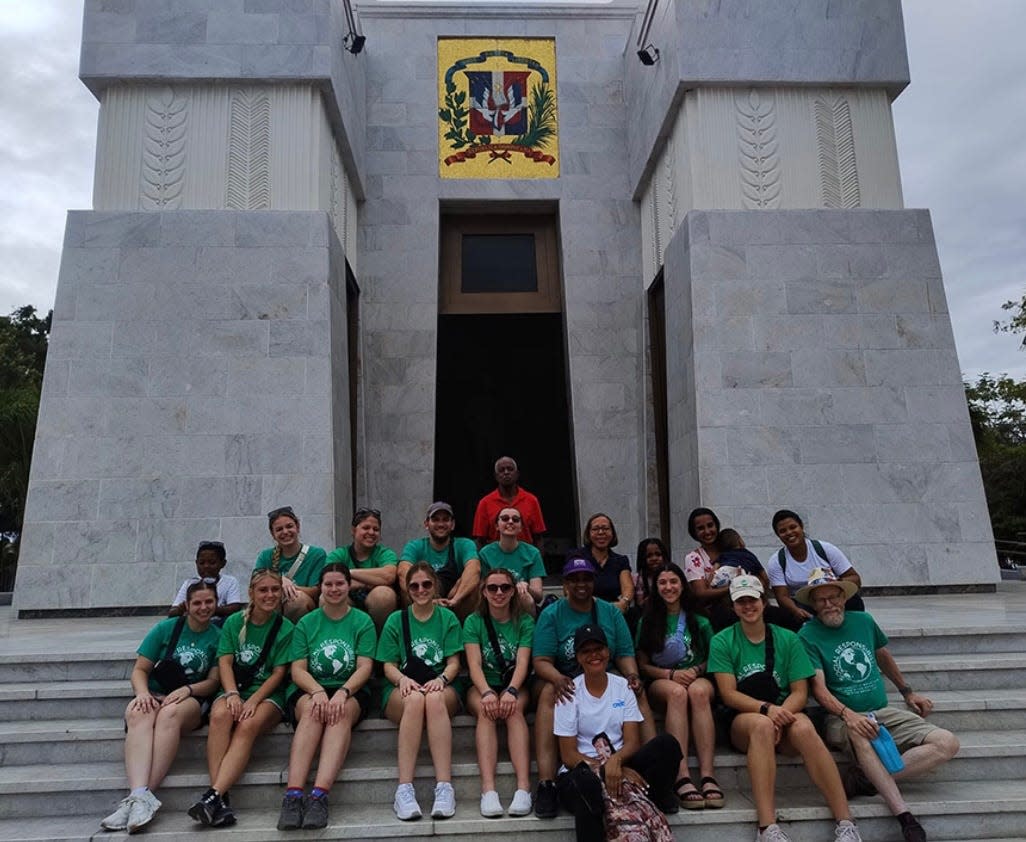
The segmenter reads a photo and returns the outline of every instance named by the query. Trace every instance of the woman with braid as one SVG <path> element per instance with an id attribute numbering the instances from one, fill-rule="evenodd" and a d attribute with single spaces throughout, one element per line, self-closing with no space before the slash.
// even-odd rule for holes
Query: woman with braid
<path id="1" fill-rule="evenodd" d="M 244 772 L 256 739 L 274 728 L 282 719 L 285 708 L 285 677 L 289 660 L 293 624 L 279 613 L 282 595 L 282 577 L 271 570 L 255 570 L 249 583 L 249 601 L 246 608 L 225 620 L 217 651 L 219 675 L 223 690 L 212 706 L 206 750 L 211 787 L 188 810 L 189 816 L 207 826 L 223 827 L 235 824 L 235 816 L 227 800 L 227 793 Z"/>
<path id="2" fill-rule="evenodd" d="M 268 528 L 275 543 L 274 547 L 262 550 L 258 556 L 254 571 L 268 569 L 281 576 L 281 609 L 286 618 L 294 622 L 317 607 L 320 595 L 319 580 L 321 571 L 326 561 L 326 553 L 323 548 L 302 543 L 300 539 L 300 521 L 291 507 L 281 507 L 268 512 Z"/>

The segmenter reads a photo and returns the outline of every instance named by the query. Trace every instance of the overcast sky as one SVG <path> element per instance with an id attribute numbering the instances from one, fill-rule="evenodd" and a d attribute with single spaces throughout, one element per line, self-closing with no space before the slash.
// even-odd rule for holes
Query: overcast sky
<path id="1" fill-rule="evenodd" d="M 1021 39 L 1026 30 L 1025 0 L 903 0 L 912 83 L 893 105 L 906 207 L 931 209 L 962 369 L 968 377 L 985 370 L 1026 376 L 1026 356 L 1015 337 L 991 332 L 993 320 L 1003 318 L 1000 303 L 1021 296 L 1026 287 L 1026 59 Z M 77 79 L 82 0 L 0 0 L 0 74 L 4 78 L 0 106 L 0 314 L 29 303 L 46 312 L 53 304 L 66 209 L 91 207 L 97 103 Z"/>

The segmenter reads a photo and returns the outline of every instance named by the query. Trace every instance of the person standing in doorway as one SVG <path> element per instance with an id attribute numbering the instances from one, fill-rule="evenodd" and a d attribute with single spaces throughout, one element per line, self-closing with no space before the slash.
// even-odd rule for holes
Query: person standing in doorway
<path id="1" fill-rule="evenodd" d="M 474 519 L 472 533 L 479 547 L 498 540 L 497 516 L 504 508 L 516 508 L 523 516 L 520 540 L 540 547 L 542 537 L 547 530 L 537 497 L 519 486 L 519 471 L 516 461 L 507 455 L 496 460 L 494 471 L 497 487 L 478 502 Z"/>

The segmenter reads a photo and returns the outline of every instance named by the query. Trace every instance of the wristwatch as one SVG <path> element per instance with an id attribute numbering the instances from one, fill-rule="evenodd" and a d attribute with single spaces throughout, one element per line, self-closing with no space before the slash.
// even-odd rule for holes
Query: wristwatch
<path id="1" fill-rule="evenodd" d="M 503 692 L 511 695 L 515 699 L 517 699 L 519 695 L 519 690 L 512 686 L 507 686 Z"/>
<path id="2" fill-rule="evenodd" d="M 768 702 L 764 702 L 759 709 L 759 713 L 763 715 L 768 715 L 771 704 Z"/>

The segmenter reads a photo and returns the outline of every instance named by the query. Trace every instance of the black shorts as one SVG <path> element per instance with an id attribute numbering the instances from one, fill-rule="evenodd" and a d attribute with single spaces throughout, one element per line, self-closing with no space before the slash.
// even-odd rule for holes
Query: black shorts
<path id="1" fill-rule="evenodd" d="M 360 710 L 357 720 L 353 725 L 359 724 L 366 716 L 370 706 L 371 694 L 369 689 L 366 685 L 350 697 L 358 703 Z M 287 700 L 285 718 L 294 730 L 297 723 L 296 714 L 296 709 L 298 702 L 306 693 L 298 688 Z M 324 688 L 330 700 L 342 688 L 340 686 L 335 688 Z"/>

